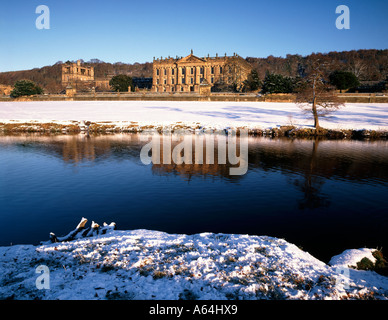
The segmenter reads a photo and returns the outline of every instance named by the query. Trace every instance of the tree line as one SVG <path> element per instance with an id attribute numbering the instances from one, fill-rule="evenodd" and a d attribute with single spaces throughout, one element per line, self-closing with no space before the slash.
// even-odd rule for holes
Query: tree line
<path id="1" fill-rule="evenodd" d="M 288 89 L 292 85 L 291 80 L 302 78 L 308 75 L 309 66 L 313 60 L 320 59 L 321 63 L 326 65 L 326 73 L 332 73 L 335 71 L 344 71 L 353 73 L 361 83 L 370 82 L 374 83 L 364 85 L 364 91 L 372 92 L 381 90 L 381 82 L 386 80 L 388 73 L 388 49 L 384 50 L 368 49 L 370 50 L 358 50 L 338 52 L 320 53 L 315 53 L 305 56 L 288 54 L 286 57 L 279 57 L 269 56 L 265 58 L 257 58 L 249 57 L 245 60 L 250 63 L 254 71 L 250 76 L 250 87 L 247 83 L 244 88 L 245 91 L 254 91 L 259 88 L 257 84 L 262 85 L 267 75 L 272 74 L 279 75 L 283 77 L 287 77 L 286 86 Z M 58 93 L 63 89 L 61 83 L 61 69 L 62 61 L 58 61 L 55 65 L 28 70 L 0 73 L 0 84 L 13 85 L 19 80 L 27 79 L 32 81 L 42 88 L 48 93 Z M 152 77 L 152 63 L 139 63 L 129 64 L 120 62 L 114 63 L 109 63 L 94 58 L 89 61 L 82 61 L 84 64 L 95 67 L 95 78 L 110 78 L 115 75 L 124 74 L 131 77 Z"/>
<path id="2" fill-rule="evenodd" d="M 35 68 L 31 70 L 26 70 L 0 73 L 0 84 L 2 84 L 14 86 L 17 81 L 26 79 L 34 82 L 35 84 L 44 89 L 45 93 L 60 93 L 63 89 L 61 81 L 62 81 L 62 61 L 59 61 L 51 66 L 47 66 L 40 68 Z M 111 79 L 113 76 L 123 74 L 132 78 L 135 77 L 152 77 L 152 63 L 140 63 L 128 64 L 120 62 L 114 63 L 109 63 L 96 59 L 92 59 L 86 62 L 82 60 L 80 61 L 85 65 L 94 67 L 95 75 L 95 79 L 104 79 L 106 78 Z M 69 61 L 73 63 L 77 61 Z"/>
<path id="3" fill-rule="evenodd" d="M 253 69 L 246 82 L 245 81 L 244 91 L 254 91 L 261 87 L 263 93 L 291 93 L 296 92 L 300 81 L 310 74 L 312 62 L 319 60 L 322 66 L 324 66 L 322 76 L 338 90 L 345 90 L 349 89 L 356 90 L 360 92 L 380 92 L 385 89 L 388 83 L 388 50 L 376 50 L 365 50 L 337 52 L 331 52 L 327 54 L 316 53 L 303 57 L 299 55 L 287 55 L 286 58 L 278 58 L 271 56 L 264 59 L 260 58 L 247 58 L 247 61 L 252 65 Z"/>
<path id="4" fill-rule="evenodd" d="M 283 93 L 297 93 L 302 85 L 305 78 L 308 77 L 308 73 L 303 77 L 291 77 L 273 73 L 268 73 L 267 72 L 262 82 L 260 79 L 256 70 L 252 70 L 246 81 L 244 81 L 243 91 L 257 91 L 261 88 L 260 92 L 264 94 Z M 335 70 L 329 74 L 327 72 L 323 71 L 322 77 L 326 83 L 331 84 L 333 89 L 341 90 L 356 89 L 360 84 L 360 82 L 353 72 L 339 70 Z M 323 62 L 322 66 L 324 66 Z"/>
<path id="5" fill-rule="evenodd" d="M 273 73 L 291 77 L 302 77 L 306 74 L 309 65 L 311 65 L 311 61 L 318 59 L 323 63 L 326 64 L 331 71 L 337 70 L 353 72 L 360 81 L 381 81 L 385 79 L 388 74 L 388 49 L 383 50 L 369 49 L 367 50 L 357 50 L 337 52 L 335 51 L 327 53 L 315 53 L 305 56 L 287 54 L 285 58 L 270 56 L 266 58 L 258 58 L 248 57 L 246 59 L 258 73 L 258 76 L 263 79 L 266 73 Z"/>

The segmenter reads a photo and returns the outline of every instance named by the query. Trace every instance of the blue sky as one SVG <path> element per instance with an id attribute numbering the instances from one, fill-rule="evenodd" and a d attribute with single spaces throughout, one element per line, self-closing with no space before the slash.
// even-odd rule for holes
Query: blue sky
<path id="1" fill-rule="evenodd" d="M 289 53 L 305 55 L 315 52 L 323 52 L 359 49 L 388 49 L 388 0 L 328 0 L 324 1 L 290 0 L 267 1 L 257 0 L 222 1 L 216 0 L 198 0 L 194 1 L 176 0 L 150 0 L 146 1 L 118 0 L 105 1 L 41 0 L 13 0 L 2 4 L 0 15 L 0 71 L 22 70 L 51 65 L 59 61 L 82 59 L 86 61 L 95 58 L 109 62 L 151 62 L 154 56 L 187 56 L 192 48 L 197 56 L 237 53 L 243 57 L 250 57 L 284 56 Z M 338 5 L 347 5 L 350 10 L 350 30 L 339 30 L 334 26 L 338 15 L 334 12 Z M 50 10 L 50 30 L 39 30 L 34 26 L 38 16 L 35 12 L 37 5 L 47 5 Z"/>

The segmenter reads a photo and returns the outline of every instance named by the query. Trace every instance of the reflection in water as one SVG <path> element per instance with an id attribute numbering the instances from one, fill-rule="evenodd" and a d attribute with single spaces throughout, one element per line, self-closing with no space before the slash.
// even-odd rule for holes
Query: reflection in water
<path id="1" fill-rule="evenodd" d="M 260 137 L 249 137 L 248 162 L 248 172 L 244 175 L 231 176 L 229 168 L 237 165 L 219 163 L 217 143 L 214 147 L 214 164 L 177 163 L 163 164 L 164 148 L 160 147 L 162 163 L 145 165 L 141 162 L 140 155 L 142 148 L 149 140 L 141 138 L 139 134 L 124 134 L 89 136 L 80 134 L 51 136 L 31 135 L 0 136 L 0 203 L 2 222 L 0 229 L 0 245 L 43 241 L 50 230 L 59 234 L 68 231 L 81 216 L 100 221 L 115 221 L 121 229 L 144 228 L 176 233 L 218 232 L 255 234 L 282 237 L 301 246 L 322 259 L 338 253 L 343 249 L 356 247 L 388 245 L 386 230 L 388 226 L 386 192 L 388 181 L 388 143 L 384 141 L 369 142 L 347 141 L 272 139 Z M 172 150 L 183 138 L 172 141 Z"/>
<path id="2" fill-rule="evenodd" d="M 291 182 L 304 193 L 306 202 L 316 197 L 324 182 L 324 178 L 329 179 L 333 177 L 367 183 L 370 180 L 386 182 L 388 175 L 388 142 L 384 141 L 367 142 L 338 140 L 333 141 L 316 139 L 311 140 L 272 139 L 260 137 L 249 137 L 249 154 L 248 159 L 250 169 L 260 168 L 265 171 L 280 169 L 282 173 L 291 175 L 296 172 L 303 175 L 303 180 L 298 179 Z M 140 150 L 147 142 L 147 138 L 140 139 L 140 134 L 122 134 L 91 136 L 82 134 L 77 135 L 44 136 L 31 134 L 33 135 L 0 136 L 0 146 L 13 145 L 36 152 L 45 153 L 59 157 L 65 162 L 75 166 L 84 162 L 97 163 L 109 158 L 130 160 L 140 163 Z M 176 174 L 184 177 L 197 176 L 218 176 L 230 180 L 229 169 L 232 165 L 227 160 L 225 164 L 219 164 L 217 144 L 215 144 L 213 164 L 205 160 L 203 165 L 194 163 L 195 148 L 193 154 L 193 164 L 163 164 L 163 149 L 161 145 L 161 164 L 152 164 L 152 170 L 159 174 Z M 172 149 L 182 141 L 183 137 L 172 143 Z M 320 204 L 325 205 L 326 200 L 322 199 Z M 204 145 L 204 154 L 206 154 L 206 149 Z M 306 203 L 306 208 L 311 206 Z"/>
<path id="3" fill-rule="evenodd" d="M 323 195 L 321 190 L 324 183 L 324 178 L 320 177 L 315 174 L 317 169 L 317 153 L 319 142 L 321 141 L 317 138 L 311 143 L 313 143 L 309 166 L 306 167 L 303 173 L 304 179 L 294 179 L 294 185 L 304 194 L 304 198 L 298 201 L 300 209 L 312 209 L 322 207 L 328 207 L 330 203 L 327 196 Z"/>
<path id="4" fill-rule="evenodd" d="M 300 209 L 312 209 L 320 207 L 327 207 L 331 204 L 328 196 L 321 191 L 326 179 L 338 178 L 366 183 L 371 180 L 387 182 L 388 176 L 388 150 L 386 141 L 367 142 L 338 140 L 334 141 L 323 141 L 318 138 L 311 140 L 270 139 L 261 137 L 249 137 L 249 151 L 248 160 L 250 169 L 279 170 L 289 177 L 288 181 L 302 193 L 303 197 L 298 201 Z M 152 137 L 151 135 L 123 134 L 92 136 L 81 134 L 75 135 L 44 136 L 34 134 L 30 135 L 6 136 L 0 137 L 0 145 L 15 145 L 22 149 L 49 154 L 60 158 L 66 163 L 76 166 L 83 163 L 98 163 L 106 159 L 129 160 L 140 163 L 140 152 L 142 148 Z M 217 177 L 230 182 L 237 181 L 243 179 L 244 175 L 230 176 L 230 168 L 235 166 L 231 165 L 228 160 L 219 161 L 217 143 L 213 144 L 215 149 L 211 160 L 207 159 L 208 155 L 205 144 L 202 151 L 205 158 L 202 165 L 195 162 L 195 143 L 193 143 L 192 161 L 188 164 L 164 163 L 163 159 L 166 155 L 162 145 L 164 139 L 160 138 L 160 164 L 151 164 L 153 172 L 158 175 L 177 175 L 188 181 L 193 177 L 210 178 Z M 184 135 L 172 140 L 170 152 L 183 141 Z M 225 136 L 216 136 L 215 140 L 220 139 L 225 139 Z"/>

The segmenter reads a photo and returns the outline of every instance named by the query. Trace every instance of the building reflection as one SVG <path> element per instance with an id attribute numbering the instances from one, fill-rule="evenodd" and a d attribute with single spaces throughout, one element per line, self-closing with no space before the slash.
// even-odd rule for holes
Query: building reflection
<path id="1" fill-rule="evenodd" d="M 194 157 L 190 163 L 164 163 L 165 152 L 162 145 L 160 149 L 161 162 L 149 164 L 153 174 L 162 176 L 175 175 L 187 180 L 194 178 L 219 179 L 229 182 L 243 182 L 250 170 L 271 171 L 279 172 L 287 177 L 288 184 L 300 191 L 301 198 L 297 199 L 299 209 L 312 209 L 330 206 L 330 200 L 324 191 L 325 183 L 331 178 L 347 180 L 360 183 L 368 183 L 372 180 L 376 183 L 387 181 L 388 177 L 388 141 L 367 142 L 338 140 L 332 141 L 315 139 L 310 140 L 271 139 L 267 138 L 249 137 L 248 163 L 249 167 L 247 175 L 231 176 L 229 169 L 233 166 L 229 163 L 219 163 L 217 145 L 214 146 L 214 161 L 209 161 L 205 147 L 203 164 L 196 163 Z M 103 161 L 129 160 L 136 163 L 140 166 L 145 166 L 140 160 L 140 153 L 143 146 L 150 140 L 138 134 L 121 134 L 90 136 L 82 134 L 78 135 L 32 135 L 8 135 L 0 136 L 0 147 L 7 144 L 22 148 L 28 149 L 59 158 L 69 165 L 77 166 L 83 163 L 97 164 Z M 172 149 L 183 140 L 178 139 L 172 143 Z M 195 147 L 191 156 L 195 157 Z"/>

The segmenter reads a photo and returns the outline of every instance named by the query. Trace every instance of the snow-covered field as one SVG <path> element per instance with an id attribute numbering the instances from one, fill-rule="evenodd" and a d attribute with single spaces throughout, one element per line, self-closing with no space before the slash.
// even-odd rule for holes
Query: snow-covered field
<path id="1" fill-rule="evenodd" d="M 66 242 L 38 246 L 20 245 L 0 248 L 0 299 L 224 299 L 363 299 L 367 298 L 388 299 L 388 278 L 371 271 L 348 269 L 364 257 L 374 258 L 371 253 L 374 249 L 360 249 L 347 251 L 331 260 L 329 266 L 285 240 L 263 236 L 206 233 L 193 235 L 177 235 L 145 230 L 123 231 L 114 230 L 108 234 Z M 81 102 L 0 102 L 0 123 L 29 122 L 46 123 L 50 122 L 67 123 L 74 121 L 110 122 L 119 126 L 131 123 L 168 126 L 178 122 L 190 126 L 198 125 L 215 128 L 242 127 L 263 129 L 282 125 L 311 126 L 312 122 L 294 103 L 212 102 L 102 101 Z M 348 104 L 328 118 L 321 120 L 321 126 L 330 129 L 347 129 L 388 130 L 388 104 Z M 38 289 L 36 281 L 42 274 L 35 272 L 40 265 L 47 266 L 49 273 L 49 289 Z"/>
<path id="2" fill-rule="evenodd" d="M 233 299 L 363 299 L 367 298 L 388 299 L 388 278 L 371 271 L 362 271 L 346 268 L 365 256 L 371 257 L 372 249 L 350 250 L 332 260 L 333 266 L 327 265 L 285 240 L 264 236 L 206 233 L 191 235 L 173 234 L 144 230 L 124 231 L 112 230 L 107 234 L 65 242 L 49 244 L 39 246 L 21 245 L 0 248 L 0 299 L 134 299 L 138 300 L 161 299 L 175 300 L 180 299 Z M 49 273 L 40 274 L 38 266 L 46 266 Z M 44 275 L 49 276 L 42 281 Z"/>
<path id="3" fill-rule="evenodd" d="M 229 127 L 242 127 L 264 129 L 284 125 L 293 125 L 298 127 L 311 126 L 313 122 L 295 103 L 247 102 L 191 102 L 169 101 L 68 101 L 64 102 L 0 102 L 0 123 L 7 123 L 11 120 L 16 120 L 20 122 L 30 122 L 34 120 L 38 122 L 54 122 L 81 121 L 104 122 L 109 121 L 119 125 L 123 122 L 136 122 L 140 125 L 169 125 L 178 122 L 189 125 L 198 124 L 208 127 L 222 128 Z M 368 104 L 360 103 L 358 104 L 347 104 L 327 118 L 322 118 L 320 125 L 326 129 L 388 130 L 388 103 L 374 103 Z"/>

